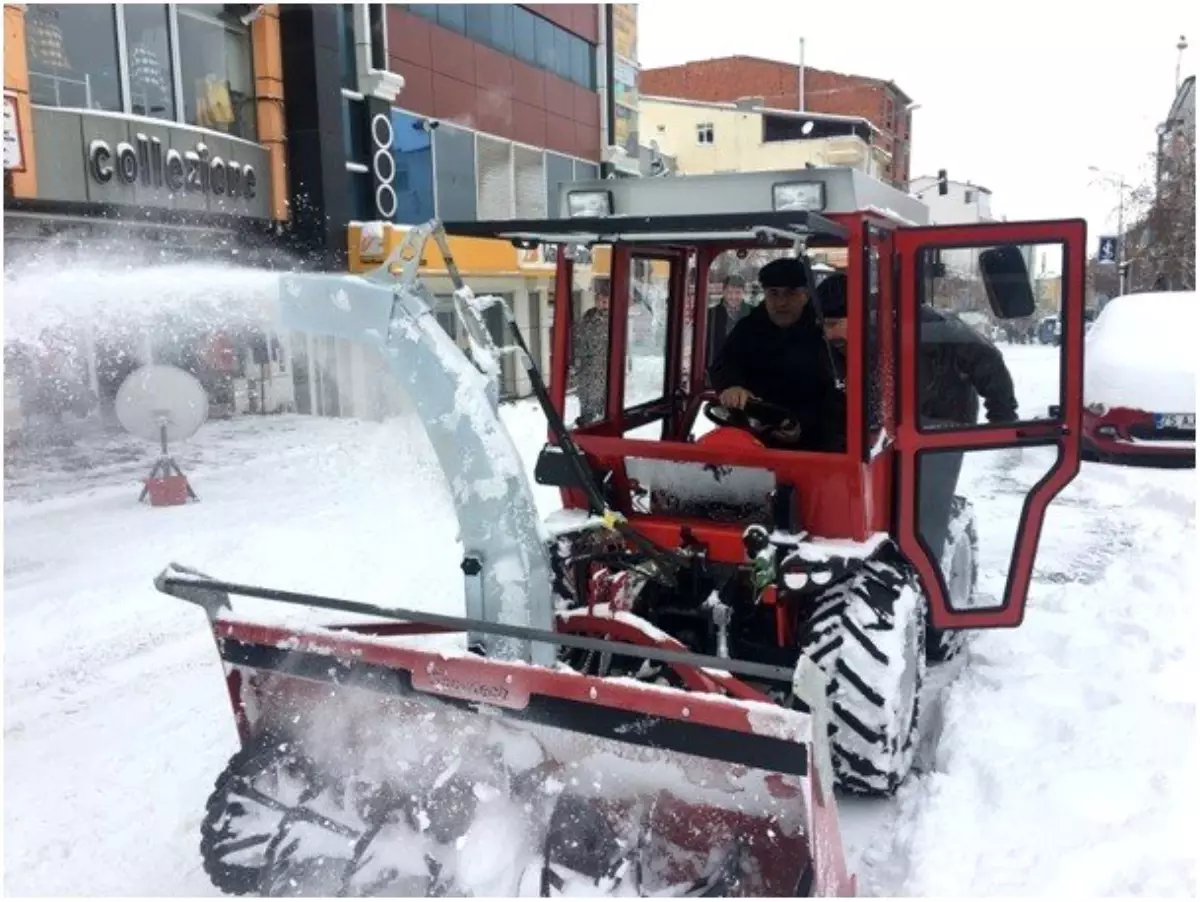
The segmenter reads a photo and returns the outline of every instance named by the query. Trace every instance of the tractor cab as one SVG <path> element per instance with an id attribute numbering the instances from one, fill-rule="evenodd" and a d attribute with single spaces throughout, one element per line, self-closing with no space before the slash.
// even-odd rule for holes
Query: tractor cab
<path id="1" fill-rule="evenodd" d="M 574 182 L 561 185 L 551 219 L 446 223 L 447 233 L 509 240 L 522 249 L 540 248 L 557 261 L 548 392 L 610 509 L 621 514 L 638 533 L 663 548 L 700 547 L 712 561 L 746 561 L 745 531 L 763 523 L 777 536 L 826 540 L 866 557 L 884 541 L 894 541 L 914 565 L 927 589 L 934 623 L 958 626 L 1011 625 L 1019 622 L 1044 507 L 1078 470 L 1079 448 L 1084 224 L 1079 221 L 928 227 L 928 210 L 919 200 L 853 169 L 819 168 L 793 171 Z M 709 380 L 710 365 L 731 330 L 763 300 L 757 272 L 775 257 L 797 257 L 808 270 L 809 297 L 824 278 L 846 278 L 845 343 L 823 346 L 842 402 L 827 411 L 843 440 L 835 447 L 779 446 L 768 437 L 787 412 L 762 407 L 733 412 L 721 406 Z M 989 611 L 950 609 L 948 576 L 922 531 L 918 458 L 1011 445 L 1058 446 L 1056 462 L 1028 499 L 1011 554 L 1010 579 Z M 951 422 L 923 415 L 931 385 L 925 368 L 944 338 L 922 327 L 924 309 L 981 311 L 998 323 L 1048 309 L 1062 316 L 1064 337 L 1049 383 L 1022 397 L 1016 423 Z M 566 508 L 589 509 L 588 495 L 577 486 L 577 470 L 552 436 L 537 465 L 537 481 L 560 487 Z M 1036 286 L 1030 274 L 1035 263 L 1058 274 L 1055 285 Z M 1047 419 L 1046 391 L 1061 404 Z"/>

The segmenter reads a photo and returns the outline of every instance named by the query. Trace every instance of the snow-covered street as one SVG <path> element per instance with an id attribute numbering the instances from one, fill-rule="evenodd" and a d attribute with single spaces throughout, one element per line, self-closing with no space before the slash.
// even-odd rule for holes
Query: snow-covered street
<path id="1" fill-rule="evenodd" d="M 174 452 L 202 500 L 196 505 L 156 510 L 136 503 L 140 479 L 153 461 L 153 449 L 131 438 L 113 439 L 103 448 L 10 461 L 5 473 L 5 892 L 20 895 L 214 895 L 196 849 L 205 800 L 237 741 L 217 658 L 201 610 L 157 593 L 150 581 L 171 560 L 231 580 L 451 613 L 461 613 L 462 590 L 455 520 L 447 489 L 418 422 L 400 419 L 381 424 L 295 415 L 210 423 Z M 945 697 L 943 730 L 931 771 L 914 776 L 891 803 L 845 801 L 842 817 L 861 892 L 885 895 L 1195 895 L 1194 690 L 1190 642 L 1195 626 L 1195 474 L 1085 465 L 1078 479 L 1050 506 L 1024 626 L 977 637 L 965 668 Z M 983 453 L 967 461 L 959 491 L 971 497 L 981 524 L 983 591 L 1001 592 L 1012 528 L 1024 494 L 1050 462 L 1043 451 Z M 1041 346 L 1006 348 L 1023 403 L 1046 405 L 1043 374 L 1057 353 Z M 503 416 L 531 473 L 546 423 L 532 401 L 505 406 Z M 544 513 L 557 506 L 557 492 L 535 487 Z"/>

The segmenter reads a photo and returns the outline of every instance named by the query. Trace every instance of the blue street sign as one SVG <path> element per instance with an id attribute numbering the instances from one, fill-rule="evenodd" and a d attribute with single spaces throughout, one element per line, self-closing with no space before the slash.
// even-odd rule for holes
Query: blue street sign
<path id="1" fill-rule="evenodd" d="M 1097 257 L 1097 262 L 1104 263 L 1115 263 L 1117 259 L 1118 236 L 1101 236 L 1099 240 L 1099 245 Z"/>

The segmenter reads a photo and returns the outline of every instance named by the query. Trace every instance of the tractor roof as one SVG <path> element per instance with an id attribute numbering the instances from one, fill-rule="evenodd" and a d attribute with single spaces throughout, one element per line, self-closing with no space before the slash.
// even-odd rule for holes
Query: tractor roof
<path id="1" fill-rule="evenodd" d="M 787 246 L 802 238 L 814 243 L 844 241 L 848 230 L 824 214 L 870 213 L 899 225 L 928 223 L 928 208 L 915 198 L 858 171 L 846 168 L 808 168 L 795 170 L 652 178 L 601 179 L 560 183 L 549 218 L 445 223 L 447 233 L 469 236 L 505 238 L 519 244 L 559 243 L 584 245 L 616 243 L 695 243 L 751 240 L 762 244 Z"/>

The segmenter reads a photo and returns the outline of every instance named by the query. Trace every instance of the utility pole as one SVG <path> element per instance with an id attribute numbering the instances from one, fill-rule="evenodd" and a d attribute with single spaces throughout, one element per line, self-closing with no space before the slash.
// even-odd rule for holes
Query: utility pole
<path id="1" fill-rule="evenodd" d="M 1116 265 L 1118 277 L 1119 294 L 1124 294 L 1126 281 L 1124 211 L 1125 201 L 1128 186 L 1122 173 L 1104 171 L 1093 165 L 1088 167 L 1089 170 L 1105 177 L 1110 184 L 1117 183 L 1120 193 L 1118 211 L 1118 230 L 1116 256 Z"/>
<path id="2" fill-rule="evenodd" d="M 799 43 L 798 93 L 798 112 L 805 112 L 805 38 L 800 36 Z"/>

